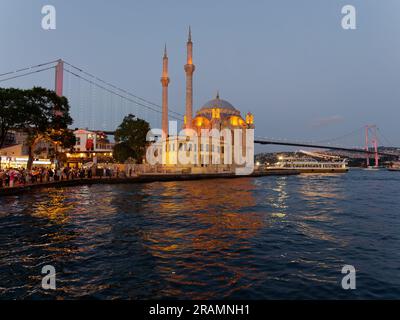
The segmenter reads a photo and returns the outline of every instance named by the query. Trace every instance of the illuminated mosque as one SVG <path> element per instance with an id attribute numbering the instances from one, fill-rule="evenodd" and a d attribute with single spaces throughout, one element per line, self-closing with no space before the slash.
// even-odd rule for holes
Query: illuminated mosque
<path id="1" fill-rule="evenodd" d="M 173 168 L 174 167 L 184 166 L 178 161 L 181 152 L 194 161 L 185 167 L 192 173 L 232 171 L 234 165 L 226 161 L 227 152 L 232 153 L 229 155 L 233 160 L 233 143 L 235 138 L 234 129 L 240 129 L 242 144 L 242 155 L 245 155 L 248 148 L 254 148 L 254 144 L 250 145 L 246 145 L 246 129 L 254 129 L 254 117 L 250 112 L 243 118 L 240 111 L 227 101 L 220 98 L 219 93 L 217 93 L 216 97 L 203 105 L 196 113 L 193 118 L 193 76 L 195 69 L 193 62 L 193 45 L 190 26 L 187 43 L 187 61 L 184 67 L 186 75 L 186 104 L 183 128 L 186 135 L 169 135 L 168 106 L 168 86 L 170 82 L 168 74 L 168 58 L 166 46 L 164 50 L 162 75 L 161 79 L 162 89 L 162 125 L 161 150 L 164 166 Z M 229 132 L 230 137 L 209 137 L 205 138 L 202 129 L 210 130 L 215 129 L 219 132 Z M 216 165 L 212 160 L 217 158 L 221 159 Z M 195 138 L 189 139 L 195 133 Z M 227 149 L 227 143 L 231 144 Z"/>

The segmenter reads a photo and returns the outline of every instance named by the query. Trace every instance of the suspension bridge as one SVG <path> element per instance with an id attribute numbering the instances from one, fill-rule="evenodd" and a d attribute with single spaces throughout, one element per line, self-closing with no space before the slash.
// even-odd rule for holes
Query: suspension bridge
<path id="1" fill-rule="evenodd" d="M 15 84 L 20 79 L 29 77 L 38 80 L 37 75 L 44 74 L 49 78 L 49 72 L 55 73 L 55 84 L 54 89 L 59 96 L 65 95 L 70 102 L 71 110 L 71 115 L 74 120 L 74 128 L 88 128 L 112 135 L 124 117 L 130 113 L 149 122 L 152 128 L 161 128 L 162 106 L 156 103 L 144 98 L 133 92 L 120 87 L 86 70 L 67 61 L 59 59 L 18 69 L 0 74 L 0 86 Z M 386 147 L 390 147 L 394 150 L 400 148 L 394 148 L 388 139 L 384 136 L 376 125 L 367 125 L 348 134 L 330 140 L 305 142 L 282 139 L 274 139 L 267 137 L 256 137 L 254 143 L 262 145 L 280 145 L 284 146 L 334 150 L 346 152 L 365 156 L 368 166 L 370 156 L 375 158 L 375 165 L 378 165 L 379 157 L 383 156 L 393 158 L 399 157 L 399 151 L 380 151 L 379 145 L 383 146 L 383 140 Z M 338 144 L 334 142 L 352 135 L 360 135 L 360 130 L 363 130 L 364 145 L 351 147 Z M 177 121 L 179 126 L 183 125 L 184 114 L 169 108 L 168 110 L 169 118 Z M 47 86 L 52 87 L 47 80 Z"/>

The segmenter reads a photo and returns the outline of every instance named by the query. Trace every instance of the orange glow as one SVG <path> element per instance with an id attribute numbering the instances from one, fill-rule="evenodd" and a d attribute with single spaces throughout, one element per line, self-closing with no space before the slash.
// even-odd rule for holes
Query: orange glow
<path id="1" fill-rule="evenodd" d="M 203 119 L 201 118 L 196 118 L 196 126 L 198 126 L 199 127 L 203 125 Z"/>
<path id="2" fill-rule="evenodd" d="M 236 116 L 232 116 L 230 119 L 231 125 L 236 126 L 244 126 L 245 124 L 244 120 L 240 117 Z"/>
<path id="3" fill-rule="evenodd" d="M 209 120 L 207 118 L 199 116 L 200 117 L 196 117 L 193 121 L 194 125 L 198 127 L 204 127 L 209 125 Z"/>
<path id="4" fill-rule="evenodd" d="M 250 113 L 249 112 L 246 116 L 246 123 L 249 124 L 254 124 L 254 116 Z"/>
<path id="5" fill-rule="evenodd" d="M 215 119 L 220 119 L 220 109 L 218 108 L 213 108 L 212 111 L 212 118 Z"/>

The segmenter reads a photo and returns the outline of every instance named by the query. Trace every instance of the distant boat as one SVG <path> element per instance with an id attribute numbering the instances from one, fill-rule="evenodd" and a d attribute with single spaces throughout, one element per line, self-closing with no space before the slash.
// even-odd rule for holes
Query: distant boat
<path id="1" fill-rule="evenodd" d="M 392 162 L 388 168 L 389 171 L 400 171 L 400 162 L 393 162 L 393 164 Z"/>
<path id="2" fill-rule="evenodd" d="M 348 168 L 346 160 L 340 161 L 318 161 L 314 159 L 310 158 L 286 157 L 279 157 L 279 161 L 272 166 L 266 168 L 269 169 L 287 169 L 299 171 L 301 173 L 343 173 L 348 172 L 349 168 Z"/>
<path id="3" fill-rule="evenodd" d="M 377 171 L 381 169 L 379 167 L 371 166 L 366 167 L 368 168 L 364 168 L 364 170 L 371 171 Z"/>

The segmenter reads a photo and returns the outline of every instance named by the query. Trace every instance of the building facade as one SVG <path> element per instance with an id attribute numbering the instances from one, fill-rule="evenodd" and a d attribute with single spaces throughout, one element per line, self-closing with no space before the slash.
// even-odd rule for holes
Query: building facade
<path id="1" fill-rule="evenodd" d="M 4 147 L 0 149 L 0 167 L 5 168 L 26 168 L 28 162 L 29 154 L 28 135 L 25 131 L 21 130 L 13 130 L 9 132 L 7 140 Z M 34 148 L 34 157 L 33 166 L 44 166 L 49 167 L 52 163 L 50 158 L 54 155 L 54 145 L 48 141 L 43 140 L 37 143 Z"/>
<path id="2" fill-rule="evenodd" d="M 186 76 L 186 98 L 183 131 L 177 135 L 170 135 L 168 125 L 168 88 L 170 81 L 168 73 L 168 57 L 166 47 L 164 50 L 162 75 L 161 79 L 162 89 L 162 131 L 161 140 L 157 142 L 158 146 L 157 153 L 158 158 L 165 168 L 184 168 L 191 172 L 203 172 L 232 171 L 237 165 L 235 161 L 235 144 L 239 144 L 241 156 L 254 149 L 254 142 L 248 142 L 248 129 L 254 129 L 254 117 L 250 112 L 243 118 L 240 111 L 227 101 L 220 98 L 219 92 L 215 98 L 205 103 L 193 116 L 193 76 L 196 68 L 193 62 L 193 45 L 190 27 L 187 43 L 187 59 L 184 69 Z M 154 148 L 148 153 L 152 155 Z"/>
<path id="3" fill-rule="evenodd" d="M 91 131 L 83 129 L 78 129 L 73 132 L 75 136 L 76 140 L 75 146 L 72 151 L 67 153 L 67 165 L 70 167 L 79 167 L 85 164 L 85 163 L 112 162 L 113 150 L 114 144 L 109 141 L 104 133 L 100 131 Z"/>

